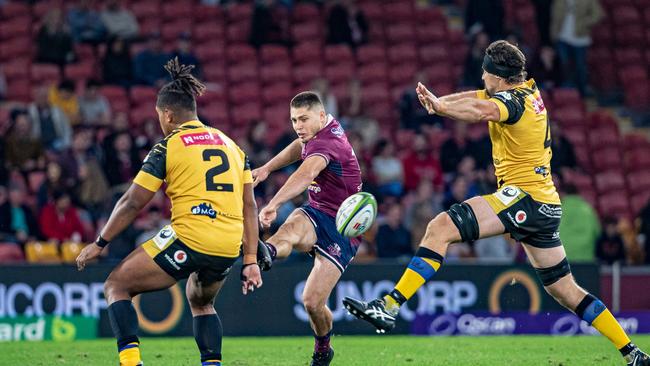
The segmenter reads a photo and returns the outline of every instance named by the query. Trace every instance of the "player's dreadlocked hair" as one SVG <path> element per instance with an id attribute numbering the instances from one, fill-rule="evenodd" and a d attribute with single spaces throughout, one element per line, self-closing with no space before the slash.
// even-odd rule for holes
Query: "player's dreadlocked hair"
<path id="1" fill-rule="evenodd" d="M 205 85 L 192 75 L 191 70 L 196 66 L 192 65 L 184 65 L 180 64 L 177 56 L 173 59 L 169 60 L 164 67 L 170 74 L 172 81 L 164 85 L 158 93 L 157 101 L 156 105 L 160 108 L 169 108 L 173 110 L 181 110 L 196 111 L 196 102 L 195 98 L 202 95 L 205 89 Z"/>

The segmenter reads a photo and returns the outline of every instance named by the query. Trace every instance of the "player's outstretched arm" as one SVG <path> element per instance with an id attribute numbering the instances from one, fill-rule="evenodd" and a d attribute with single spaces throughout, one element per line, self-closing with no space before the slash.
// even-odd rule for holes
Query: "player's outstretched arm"
<path id="1" fill-rule="evenodd" d="M 244 255 L 242 272 L 241 277 L 243 294 L 246 295 L 248 291 L 254 291 L 255 287 L 262 287 L 262 282 L 260 270 L 257 264 L 257 251 L 259 236 L 259 230 L 257 206 L 254 195 L 253 184 L 249 183 L 244 185 L 243 194 L 244 237 L 243 235 L 243 251 Z"/>
<path id="2" fill-rule="evenodd" d="M 109 242 L 125 229 L 129 225 L 130 225 L 140 211 L 153 197 L 155 193 L 135 183 L 133 183 L 116 204 L 106 224 L 100 233 L 100 238 L 106 242 Z M 85 247 L 77 258 L 78 269 L 82 270 L 88 261 L 98 257 L 104 247 L 95 242 Z"/>
<path id="3" fill-rule="evenodd" d="M 422 84 L 418 82 L 417 93 L 418 97 L 421 103 L 427 110 L 429 114 L 436 114 L 452 118 L 461 121 L 472 123 L 490 121 L 500 121 L 500 112 L 498 106 L 494 102 L 482 99 L 478 99 L 478 94 L 476 91 L 464 92 L 469 93 L 469 97 L 463 98 L 459 97 L 465 93 L 459 93 L 453 98 L 445 99 L 437 97 Z"/>
<path id="4" fill-rule="evenodd" d="M 304 160 L 300 166 L 287 180 L 271 200 L 266 207 L 263 208 L 259 214 L 261 223 L 264 227 L 268 227 L 275 219 L 277 209 L 284 203 L 303 193 L 324 168 L 328 165 L 325 158 L 319 155 L 313 155 Z"/>
<path id="5" fill-rule="evenodd" d="M 299 160 L 301 156 L 302 148 L 302 144 L 299 138 L 295 140 L 263 166 L 252 171 L 252 173 L 254 180 L 254 186 L 257 186 L 261 182 L 267 179 L 269 174 L 274 171 L 282 168 Z"/>

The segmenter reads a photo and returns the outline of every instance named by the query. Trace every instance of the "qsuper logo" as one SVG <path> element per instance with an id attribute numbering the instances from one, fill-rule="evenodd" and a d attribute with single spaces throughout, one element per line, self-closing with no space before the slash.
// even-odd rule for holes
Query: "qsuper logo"
<path id="1" fill-rule="evenodd" d="M 331 133 L 338 137 L 339 137 L 343 136 L 344 132 L 343 128 L 339 126 L 335 126 L 337 127 L 332 127 L 330 131 L 331 131 Z"/>
<path id="2" fill-rule="evenodd" d="M 207 216 L 213 219 L 215 219 L 217 215 L 216 211 L 214 210 L 210 204 L 206 203 L 202 203 L 200 204 L 192 207 L 191 211 L 193 215 L 200 215 Z"/>
<path id="3" fill-rule="evenodd" d="M 182 141 L 185 146 L 196 145 L 223 145 L 224 143 L 222 139 L 216 134 L 209 132 L 203 132 L 199 133 L 189 134 L 181 136 Z"/>

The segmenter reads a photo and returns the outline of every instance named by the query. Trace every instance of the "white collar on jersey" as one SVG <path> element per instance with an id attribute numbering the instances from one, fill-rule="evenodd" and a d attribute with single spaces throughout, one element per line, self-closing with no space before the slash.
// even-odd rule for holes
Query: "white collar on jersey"
<path id="1" fill-rule="evenodd" d="M 323 127 L 325 127 L 331 123 L 334 119 L 334 117 L 330 114 L 328 114 L 327 117 L 327 122 L 325 126 Z"/>

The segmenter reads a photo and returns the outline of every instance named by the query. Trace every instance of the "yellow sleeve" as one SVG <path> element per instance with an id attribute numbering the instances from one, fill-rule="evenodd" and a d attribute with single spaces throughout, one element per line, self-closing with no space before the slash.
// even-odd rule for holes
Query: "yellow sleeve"
<path id="1" fill-rule="evenodd" d="M 150 191 L 155 192 L 159 189 L 162 184 L 163 180 L 160 179 L 152 175 L 145 171 L 140 170 L 132 182 L 137 184 Z"/>
<path id="2" fill-rule="evenodd" d="M 498 108 L 500 113 L 499 122 L 504 122 L 508 120 L 509 118 L 509 114 L 508 109 L 504 103 L 500 100 L 495 98 L 489 98 L 488 101 L 492 101 L 496 104 Z"/>
<path id="3" fill-rule="evenodd" d="M 248 170 L 244 170 L 243 175 L 243 182 L 244 184 L 248 184 L 253 183 L 253 179 L 251 170 L 249 168 Z"/>
<path id="4" fill-rule="evenodd" d="M 488 99 L 487 94 L 485 89 L 481 90 L 477 90 L 477 98 L 482 100 L 486 100 Z"/>

